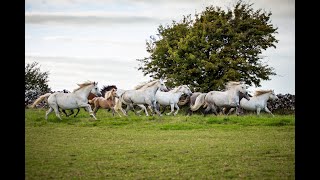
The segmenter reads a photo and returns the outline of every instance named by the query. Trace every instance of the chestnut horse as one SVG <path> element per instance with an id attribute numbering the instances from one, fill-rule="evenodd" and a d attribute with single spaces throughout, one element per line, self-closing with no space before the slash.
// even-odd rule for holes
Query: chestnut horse
<path id="1" fill-rule="evenodd" d="M 106 92 L 105 94 L 105 98 L 103 97 L 95 97 L 91 100 L 89 100 L 89 103 L 94 106 L 93 113 L 96 114 L 96 113 L 100 107 L 104 109 L 111 109 L 112 111 L 113 117 L 115 113 L 114 107 L 115 105 L 115 97 L 119 97 L 117 95 L 117 89 L 113 88 L 111 90 Z M 118 113 L 120 117 L 122 116 Z"/>

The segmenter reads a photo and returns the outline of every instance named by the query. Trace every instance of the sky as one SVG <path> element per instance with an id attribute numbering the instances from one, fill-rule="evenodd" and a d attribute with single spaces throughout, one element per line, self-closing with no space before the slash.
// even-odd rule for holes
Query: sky
<path id="1" fill-rule="evenodd" d="M 178 22 L 185 16 L 190 14 L 194 18 L 194 14 L 202 12 L 206 7 L 211 5 L 220 7 L 225 10 L 234 7 L 236 0 L 50 0 L 25 0 L 25 63 L 39 62 L 41 71 L 49 71 L 48 85 L 54 91 L 60 91 L 64 89 L 71 91 L 77 87 L 77 83 L 81 83 L 88 80 L 97 82 L 100 88 L 104 85 L 115 85 L 120 89 L 132 89 L 138 84 L 151 80 L 149 76 L 144 76 L 142 71 L 138 70 L 140 63 L 136 60 L 150 56 L 146 51 L 146 41 L 157 34 L 157 28 L 161 25 L 169 25 L 174 20 Z M 278 75 L 270 76 L 271 80 L 262 82 L 260 87 L 251 86 L 248 91 L 253 91 L 257 89 L 273 89 L 276 94 L 295 94 L 295 0 L 252 0 L 247 2 L 252 3 L 255 10 L 261 9 L 271 13 L 271 24 L 278 28 L 278 34 L 274 35 L 279 41 L 275 48 L 271 47 L 262 53 L 262 62 L 273 68 Z"/>

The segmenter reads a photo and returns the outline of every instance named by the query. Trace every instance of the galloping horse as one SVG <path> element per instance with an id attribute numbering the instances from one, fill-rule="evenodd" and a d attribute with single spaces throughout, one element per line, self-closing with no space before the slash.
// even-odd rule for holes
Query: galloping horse
<path id="1" fill-rule="evenodd" d="M 156 93 L 156 98 L 157 104 L 159 104 L 165 106 L 171 106 L 171 112 L 167 113 L 167 115 L 171 115 L 174 111 L 174 107 L 175 108 L 177 109 L 175 113 L 173 114 L 175 115 L 178 113 L 179 109 L 180 109 L 178 105 L 179 99 L 183 93 L 189 96 L 193 94 L 187 85 L 182 85 L 177 87 L 172 90 L 167 92 L 163 92 L 158 90 Z"/>
<path id="2" fill-rule="evenodd" d="M 94 109 L 93 109 L 95 116 L 96 114 L 96 113 L 100 107 L 104 109 L 111 109 L 112 111 L 113 117 L 115 112 L 114 108 L 115 102 L 115 97 L 118 97 L 116 92 L 118 91 L 114 88 L 109 91 L 105 92 L 105 97 L 96 97 L 91 100 L 89 100 L 89 104 L 93 104 L 94 105 Z M 118 113 L 120 117 L 122 116 Z"/>
<path id="3" fill-rule="evenodd" d="M 246 110 L 255 111 L 257 112 L 257 115 L 259 115 L 261 110 L 263 110 L 271 114 L 274 118 L 274 116 L 271 112 L 267 107 L 267 101 L 270 100 L 275 100 L 279 98 L 275 95 L 274 90 L 256 90 L 254 95 L 249 101 L 245 99 L 242 99 L 240 102 L 240 107 Z"/>
<path id="4" fill-rule="evenodd" d="M 246 85 L 240 82 L 231 81 L 226 84 L 226 90 L 224 91 L 211 91 L 207 93 L 201 94 L 197 97 L 195 103 L 190 109 L 194 111 L 198 110 L 202 105 L 207 106 L 207 107 L 204 113 L 207 114 L 211 109 L 216 116 L 217 114 L 217 107 L 221 108 L 224 107 L 235 107 L 237 112 L 237 115 L 239 115 L 238 109 L 240 105 L 239 102 L 239 94 L 240 92 L 244 94 L 246 99 L 250 99 L 247 92 L 246 87 Z"/>
<path id="5" fill-rule="evenodd" d="M 111 90 L 113 88 L 117 89 L 118 88 L 114 85 L 110 85 L 106 86 L 103 86 L 101 90 L 100 91 L 100 92 L 102 96 L 103 97 L 104 97 L 106 92 Z M 90 92 L 88 96 L 88 101 L 92 100 L 93 98 L 97 97 L 99 97 L 94 94 Z M 73 110 L 69 110 L 72 112 L 69 114 L 67 114 L 65 110 L 62 110 L 62 111 L 66 116 L 67 117 L 75 113 L 74 112 Z M 73 116 L 75 117 L 77 116 L 80 110 L 80 108 L 77 108 L 77 113 Z M 91 108 L 92 109 L 94 108 L 92 103 Z"/>
<path id="6" fill-rule="evenodd" d="M 120 98 L 122 103 L 126 104 L 127 105 L 126 112 L 127 113 L 132 107 L 134 110 L 133 105 L 137 104 L 138 105 L 142 105 L 145 109 L 146 115 L 148 116 L 146 109 L 143 104 L 146 104 L 152 108 L 157 114 L 161 116 L 161 114 L 156 108 L 156 102 L 155 95 L 158 89 L 165 91 L 167 91 L 167 86 L 166 88 L 165 84 L 162 79 L 158 79 L 160 80 L 155 80 L 137 87 L 133 90 L 128 90 L 123 93 Z"/>
<path id="7" fill-rule="evenodd" d="M 88 99 L 87 99 L 90 92 L 98 96 L 102 94 L 98 90 L 97 84 L 99 83 L 89 81 L 81 84 L 78 84 L 79 88 L 75 89 L 72 93 L 63 93 L 57 92 L 52 94 L 50 93 L 44 94 L 46 95 L 41 96 L 34 102 L 33 106 L 42 101 L 43 99 L 48 97 L 48 104 L 50 108 L 49 109 L 46 113 L 45 118 L 47 120 L 49 114 L 54 110 L 57 117 L 61 120 L 62 120 L 59 113 L 59 108 L 63 109 L 64 110 L 69 109 L 73 109 L 82 108 L 80 107 L 86 108 L 90 115 L 95 119 L 97 118 L 94 115 L 90 105 L 88 103 Z"/>

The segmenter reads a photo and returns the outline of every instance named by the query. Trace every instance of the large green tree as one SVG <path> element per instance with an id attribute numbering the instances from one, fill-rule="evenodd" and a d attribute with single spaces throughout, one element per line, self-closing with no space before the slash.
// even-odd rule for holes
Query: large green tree
<path id="1" fill-rule="evenodd" d="M 25 106 L 29 105 L 31 103 L 40 96 L 51 91 L 51 90 L 47 83 L 48 83 L 48 78 L 49 72 L 45 71 L 41 71 L 39 65 L 38 67 L 38 62 L 34 62 L 30 63 L 25 64 Z"/>
<path id="2" fill-rule="evenodd" d="M 250 85 L 260 86 L 261 80 L 270 80 L 270 75 L 276 75 L 274 69 L 261 61 L 261 53 L 268 48 L 272 47 L 276 48 L 275 43 L 279 42 L 274 35 L 278 29 L 272 26 L 270 19 L 272 13 L 253 9 L 251 4 L 238 1 L 233 8 L 225 11 L 219 7 L 209 6 L 203 12 L 196 14 L 192 20 L 191 15 L 186 16 L 179 22 L 173 21 L 171 25 L 159 25 L 157 37 L 153 36 L 146 43 L 146 49 L 150 56 L 142 59 L 137 59 L 140 63 L 139 69 L 146 75 L 156 79 L 162 77 L 168 80 L 167 85 L 172 86 L 187 84 L 195 91 L 207 92 L 213 90 L 222 90 L 226 81 L 243 81 Z"/>

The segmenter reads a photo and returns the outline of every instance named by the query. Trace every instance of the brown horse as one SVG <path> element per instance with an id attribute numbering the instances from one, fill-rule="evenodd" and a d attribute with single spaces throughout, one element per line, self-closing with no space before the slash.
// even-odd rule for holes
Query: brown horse
<path id="1" fill-rule="evenodd" d="M 120 98 L 117 95 L 117 89 L 113 88 L 111 90 L 106 92 L 105 97 L 95 97 L 91 100 L 89 100 L 89 103 L 94 106 L 94 107 L 93 111 L 95 115 L 96 113 L 100 107 L 104 109 L 111 109 L 112 111 L 113 117 L 115 113 L 114 105 L 115 107 L 115 97 Z M 118 113 L 120 117 L 122 116 Z"/>

